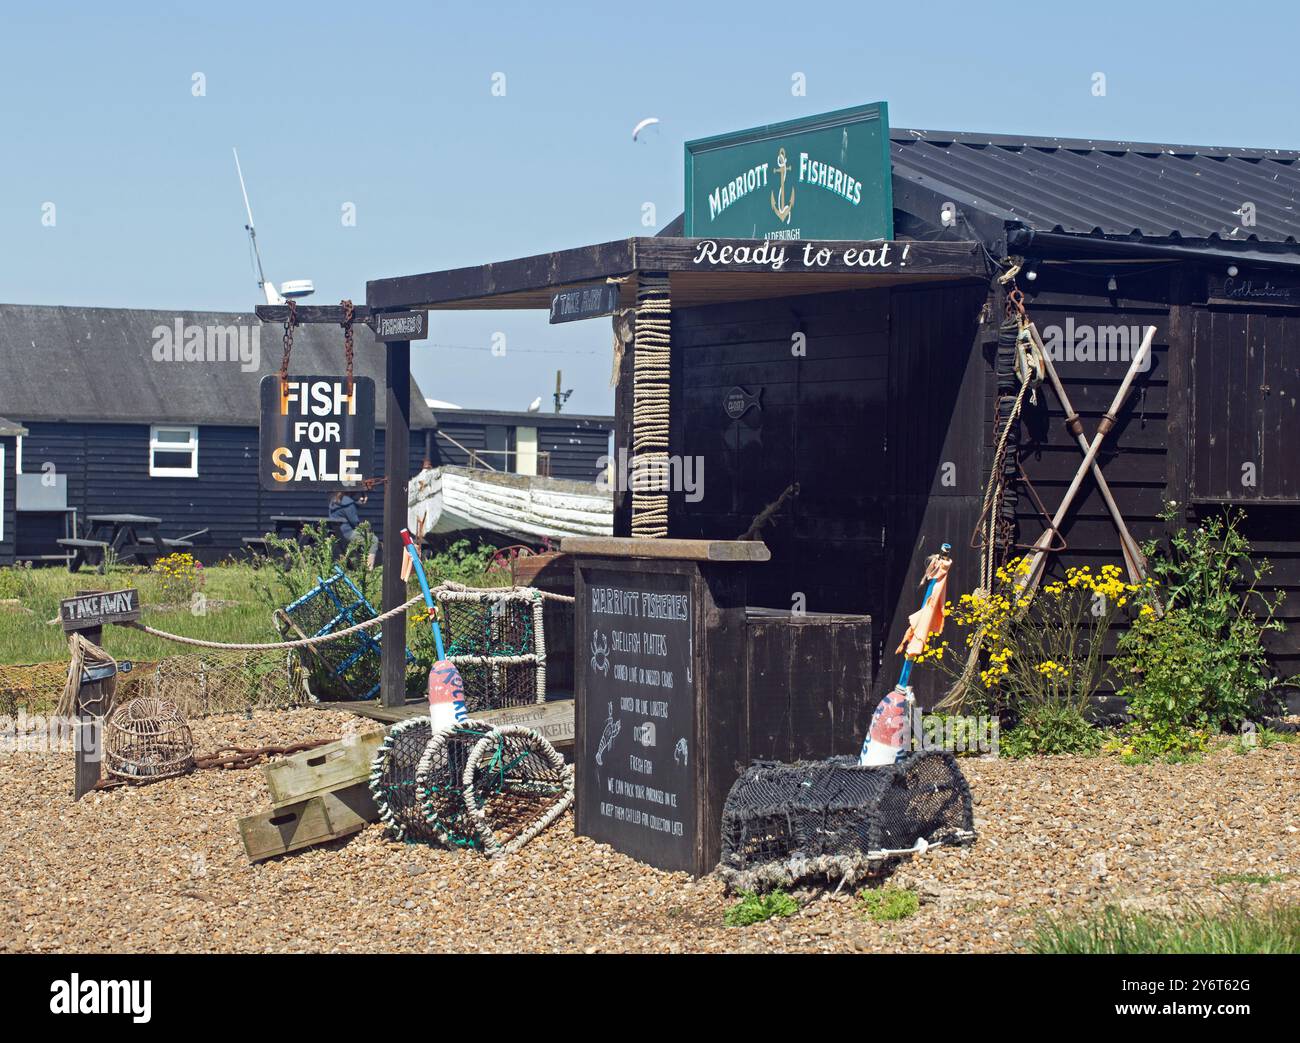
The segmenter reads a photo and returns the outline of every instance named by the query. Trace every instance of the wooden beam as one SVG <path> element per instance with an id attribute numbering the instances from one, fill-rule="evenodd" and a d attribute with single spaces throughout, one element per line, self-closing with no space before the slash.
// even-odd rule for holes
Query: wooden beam
<path id="1" fill-rule="evenodd" d="M 770 273 L 776 275 L 810 274 L 843 274 L 847 275 L 985 277 L 987 271 L 979 244 L 971 242 L 765 240 L 654 237 L 634 240 L 637 269 L 676 272 Z"/>
<path id="2" fill-rule="evenodd" d="M 342 324 L 344 316 L 343 309 L 340 305 L 299 305 L 296 309 L 296 319 L 299 324 Z M 256 316 L 264 322 L 284 323 L 288 318 L 289 308 L 285 305 L 260 305 L 255 308 Z M 372 309 L 366 305 L 355 305 L 353 315 L 354 323 L 370 325 L 372 321 Z"/>
<path id="3" fill-rule="evenodd" d="M 567 537 L 561 540 L 561 552 L 592 556 L 631 558 L 655 558 L 696 561 L 729 562 L 764 562 L 771 559 L 771 551 L 762 541 L 728 541 L 672 538 L 652 539 L 625 537 Z"/>
<path id="4" fill-rule="evenodd" d="M 371 281 L 367 285 L 366 303 L 373 309 L 402 308 L 442 302 L 491 297 L 520 290 L 558 287 L 631 272 L 635 268 L 634 239 L 625 239 L 472 267 Z"/>
<path id="5" fill-rule="evenodd" d="M 402 565 L 405 553 L 400 533 L 406 526 L 409 471 L 410 405 L 410 341 L 386 341 L 386 405 L 383 538 L 382 611 L 386 612 L 406 602 L 406 584 L 402 578 Z M 401 706 L 405 701 L 405 668 L 406 626 L 405 614 L 399 613 L 382 623 L 381 702 L 388 707 Z"/>
<path id="6" fill-rule="evenodd" d="M 78 677 L 78 691 L 74 706 L 76 729 L 74 740 L 74 800 L 78 800 L 93 788 L 100 778 L 103 754 L 106 737 L 104 725 L 107 717 L 107 708 L 104 704 L 106 694 L 103 682 L 83 683 Z M 102 627 L 95 626 L 80 630 L 86 641 L 102 647 Z M 78 592 L 87 595 L 93 592 Z"/>
<path id="7" fill-rule="evenodd" d="M 863 241 L 781 241 L 655 237 L 639 237 L 465 268 L 371 281 L 367 285 L 367 302 L 371 309 L 385 309 L 465 306 L 510 297 L 536 307 L 549 307 L 551 291 L 612 277 L 621 278 L 635 271 L 763 276 L 773 280 L 855 276 L 866 286 L 874 279 L 890 283 L 939 278 L 988 278 L 981 246 L 977 242 Z M 773 285 L 763 296 L 781 296 L 779 285 Z"/>

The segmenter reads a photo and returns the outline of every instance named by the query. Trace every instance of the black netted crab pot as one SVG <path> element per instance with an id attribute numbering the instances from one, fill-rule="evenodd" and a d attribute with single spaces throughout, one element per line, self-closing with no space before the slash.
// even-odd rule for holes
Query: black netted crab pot
<path id="1" fill-rule="evenodd" d="M 724 806 L 722 821 L 722 856 L 718 871 L 729 889 L 761 891 L 817 877 L 851 883 L 882 873 L 893 862 L 932 845 L 970 842 L 974 838 L 972 801 L 969 787 L 951 754 L 934 750 L 910 754 L 894 764 L 862 768 L 854 757 L 795 763 L 756 762 L 734 783 Z"/>

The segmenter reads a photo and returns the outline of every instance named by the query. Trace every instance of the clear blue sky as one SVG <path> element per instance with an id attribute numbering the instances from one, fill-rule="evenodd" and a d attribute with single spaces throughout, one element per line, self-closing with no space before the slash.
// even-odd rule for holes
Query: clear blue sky
<path id="1" fill-rule="evenodd" d="M 653 203 L 661 226 L 681 211 L 683 140 L 876 100 L 887 100 L 894 126 L 1289 148 L 1300 148 L 1300 74 L 1295 59 L 1300 20 L 1295 3 L 1033 4 L 1017 10 L 969 3 L 660 2 L 654 3 L 318 3 L 34 4 L 3 14 L 4 58 L 0 65 L 0 299 L 7 302 L 244 311 L 258 302 L 230 146 L 240 150 L 268 274 L 274 282 L 309 276 L 317 286 L 316 303 L 363 299 L 366 279 L 481 263 L 642 233 L 642 204 Z M 426 394 L 476 407 L 521 408 L 539 394 L 548 405 L 557 367 L 574 390 L 570 411 L 609 412 L 609 326 L 604 320 L 548 327 L 544 313 L 435 313 L 432 341 L 416 349 L 415 372 Z M 648 115 L 662 120 L 646 141 L 632 143 L 632 126 Z M 508 335 L 504 358 L 488 351 L 497 330 Z M 807 96 L 792 96 L 791 76 L 806 75 Z M 57 205 L 55 227 L 40 223 L 46 201 Z M 1096 71 L 1108 78 L 1105 97 L 1091 93 Z M 505 97 L 492 95 L 493 74 L 505 74 Z M 340 221 L 347 202 L 356 206 L 355 228 Z M 191 93 L 195 72 L 206 77 L 206 95 Z"/>

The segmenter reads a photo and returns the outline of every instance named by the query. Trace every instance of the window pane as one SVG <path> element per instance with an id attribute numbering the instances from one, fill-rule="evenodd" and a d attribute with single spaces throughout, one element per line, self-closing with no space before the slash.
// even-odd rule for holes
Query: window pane
<path id="1" fill-rule="evenodd" d="M 182 452 L 158 450 L 153 453 L 153 465 L 154 469 L 165 468 L 174 468 L 193 469 L 193 455 L 191 451 Z"/>
<path id="2" fill-rule="evenodd" d="M 155 441 L 159 442 L 189 444 L 194 435 L 190 429 L 155 428 Z"/>

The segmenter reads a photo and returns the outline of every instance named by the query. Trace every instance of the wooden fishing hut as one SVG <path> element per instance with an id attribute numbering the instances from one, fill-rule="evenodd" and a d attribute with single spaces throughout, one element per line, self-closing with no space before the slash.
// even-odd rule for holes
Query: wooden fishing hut
<path id="1" fill-rule="evenodd" d="M 1277 586 L 1300 586 L 1300 464 L 1291 448 L 1300 424 L 1300 153 L 890 129 L 881 103 L 686 144 L 685 213 L 660 233 L 471 267 L 369 282 L 366 306 L 379 315 L 413 309 L 547 309 L 569 318 L 611 315 L 616 388 L 615 444 L 632 462 L 658 460 L 675 481 L 666 492 L 618 486 L 614 542 L 577 545 L 579 590 L 611 589 L 610 572 L 622 569 L 634 593 L 693 598 L 687 722 L 694 766 L 678 779 L 689 817 L 661 816 L 666 835 L 644 842 L 636 824 L 598 822 L 613 782 L 594 767 L 596 754 L 648 738 L 642 703 L 582 697 L 609 656 L 583 643 L 599 628 L 578 604 L 578 827 L 667 866 L 703 871 L 716 861 L 716 825 L 727 787 L 747 758 L 852 753 L 876 698 L 894 682 L 894 650 L 917 600 L 922 561 L 944 541 L 954 545 L 950 592 L 972 590 L 980 577 L 979 525 L 996 444 L 1007 434 L 1006 486 L 997 497 L 1000 555 L 1043 534 L 1083 461 L 1076 434 L 1052 386 L 1037 386 L 1014 426 L 998 408 L 1011 377 L 997 347 L 1010 285 L 1019 286 L 1088 439 L 1099 429 L 1150 325 L 1155 344 L 1113 416 L 1098 460 L 1115 505 L 1113 513 L 1089 473 L 1055 531 L 1049 569 L 1122 561 L 1116 514 L 1137 541 L 1226 507 L 1246 507 L 1255 548 L 1273 561 Z M 753 621 L 774 612 L 788 632 L 800 618 L 869 619 L 868 665 L 852 677 L 828 645 L 782 645 L 782 663 L 753 664 L 774 639 Z M 1292 625 L 1270 647 L 1279 675 L 1296 672 L 1300 641 Z M 406 344 L 389 345 L 391 384 L 404 388 Z M 922 703 L 933 703 L 941 684 L 931 671 L 913 675 Z M 1159 517 L 1167 501 L 1178 504 L 1172 523 Z M 765 552 L 736 549 L 758 539 Z"/>

